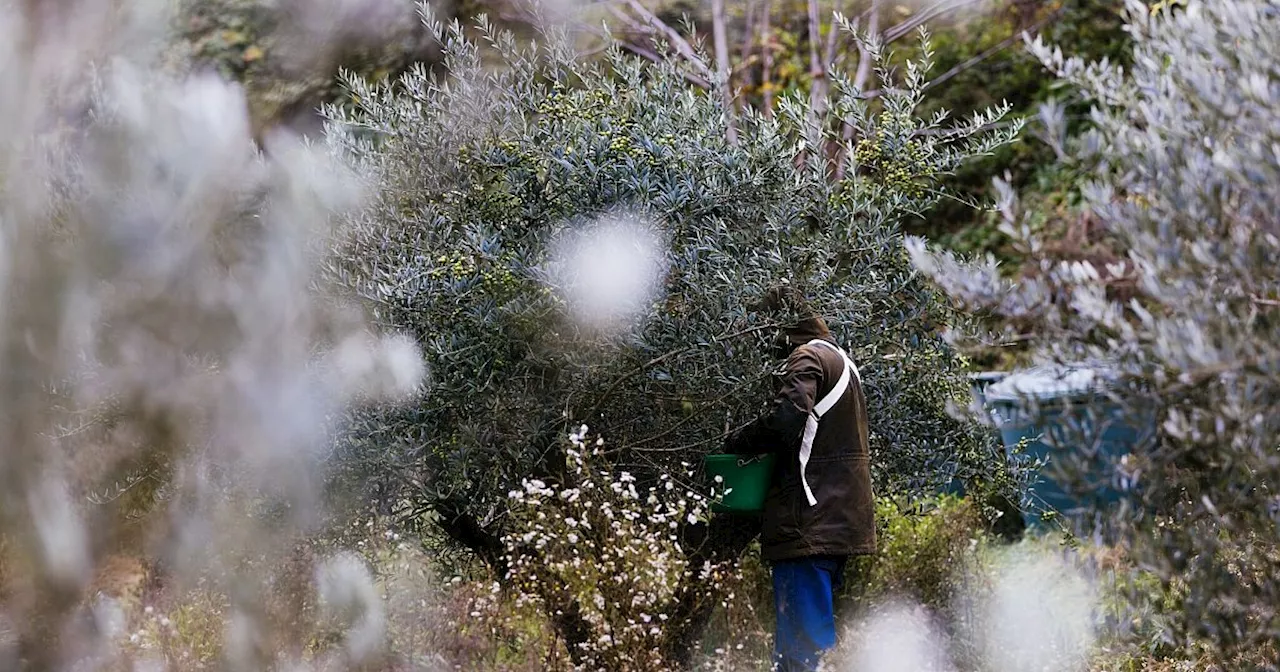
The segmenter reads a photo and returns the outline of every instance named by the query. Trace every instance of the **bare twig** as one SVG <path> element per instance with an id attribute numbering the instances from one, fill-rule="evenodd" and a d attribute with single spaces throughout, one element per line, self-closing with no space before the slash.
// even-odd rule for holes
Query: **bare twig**
<path id="1" fill-rule="evenodd" d="M 1006 49 L 1023 38 L 1024 35 L 1034 35 L 1050 22 L 1062 15 L 1063 9 L 1059 8 L 1031 27 L 1024 32 L 1015 33 L 996 45 L 958 64 L 930 81 L 923 87 L 923 91 L 927 91 L 944 83 Z"/>
<path id="2" fill-rule="evenodd" d="M 727 139 L 731 145 L 737 145 L 737 130 L 734 118 L 734 99 L 731 78 L 725 14 L 725 0 L 712 0 L 713 35 L 717 76 L 716 83 L 721 99 L 723 111 L 726 117 Z"/>
<path id="3" fill-rule="evenodd" d="M 937 18 L 983 1 L 985 0 L 940 0 L 928 8 L 914 14 L 902 22 L 886 30 L 882 38 L 883 44 L 889 44 L 909 34 L 922 25 Z"/>
<path id="4" fill-rule="evenodd" d="M 821 46 L 820 22 L 818 0 L 807 0 L 808 28 L 808 41 L 810 60 L 810 103 L 807 118 L 806 130 L 810 145 L 815 147 L 821 142 L 821 124 L 826 115 L 827 93 L 827 70 L 819 51 Z"/>
<path id="5" fill-rule="evenodd" d="M 697 54 L 695 49 L 677 31 L 657 17 L 637 0 L 625 0 L 627 7 L 641 18 L 645 24 L 662 34 L 681 56 L 687 60 L 705 77 L 712 78 L 713 74 L 711 70 Z"/>
<path id="6" fill-rule="evenodd" d="M 764 0 L 761 12 L 761 21 L 760 42 L 763 60 L 761 77 L 763 96 L 763 112 L 766 117 L 773 117 L 773 105 L 772 76 L 773 62 L 772 35 L 770 22 L 771 16 L 771 0 Z"/>
<path id="7" fill-rule="evenodd" d="M 866 86 L 872 72 L 872 58 L 865 44 L 859 41 L 859 65 L 854 78 L 853 84 L 859 91 Z M 879 13 L 879 0 L 872 0 L 868 18 L 868 35 L 877 40 L 880 27 Z"/>
<path id="8" fill-rule="evenodd" d="M 618 40 L 619 45 L 628 51 L 654 63 L 661 63 L 666 60 L 663 56 L 652 50 L 630 42 Z M 711 82 L 708 80 L 696 74 L 682 70 L 683 77 L 690 83 L 699 88 L 706 90 L 711 90 Z"/>

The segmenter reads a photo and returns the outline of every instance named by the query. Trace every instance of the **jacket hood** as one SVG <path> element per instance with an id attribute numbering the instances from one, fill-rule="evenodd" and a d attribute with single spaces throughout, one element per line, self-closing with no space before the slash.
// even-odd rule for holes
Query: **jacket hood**
<path id="1" fill-rule="evenodd" d="M 830 331 L 824 319 L 816 314 L 803 294 L 796 288 L 785 285 L 770 288 L 754 307 L 768 314 L 781 325 L 779 334 L 791 348 L 818 338 L 830 339 Z"/>
<path id="2" fill-rule="evenodd" d="M 800 320 L 792 326 L 782 329 L 789 344 L 796 346 L 802 345 L 816 339 L 830 339 L 831 335 L 825 320 L 818 316 L 812 316 Z"/>

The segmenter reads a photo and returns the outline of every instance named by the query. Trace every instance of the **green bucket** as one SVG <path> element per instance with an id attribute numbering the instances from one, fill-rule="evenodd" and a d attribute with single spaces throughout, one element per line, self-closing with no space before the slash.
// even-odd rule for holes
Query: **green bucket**
<path id="1" fill-rule="evenodd" d="M 715 486 L 716 493 L 725 493 L 713 503 L 711 509 L 715 512 L 757 512 L 762 510 L 765 497 L 771 481 L 775 460 L 774 454 L 749 455 L 715 454 L 704 456 L 704 466 L 709 478 L 721 477 L 722 481 Z"/>

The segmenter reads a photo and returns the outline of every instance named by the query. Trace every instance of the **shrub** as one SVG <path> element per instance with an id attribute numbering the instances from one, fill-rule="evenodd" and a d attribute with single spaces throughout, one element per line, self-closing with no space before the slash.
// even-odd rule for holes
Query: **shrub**
<path id="1" fill-rule="evenodd" d="M 1277 542 L 1277 430 L 1280 426 L 1276 299 L 1280 294 L 1274 271 L 1280 252 L 1273 224 L 1280 199 L 1280 158 L 1276 154 L 1280 88 L 1274 75 L 1280 65 L 1280 13 L 1272 2 L 1250 1 L 1231 3 L 1192 2 L 1152 13 L 1136 5 L 1128 18 L 1135 41 L 1132 71 L 1067 57 L 1037 42 L 1034 50 L 1055 73 L 1094 100 L 1093 127 L 1072 154 L 1095 177 L 1085 190 L 1086 205 L 1120 256 L 1115 263 L 1062 262 L 1041 254 L 1038 277 L 1012 285 L 999 280 L 995 267 L 963 268 L 952 259 L 927 254 L 918 242 L 911 246 L 917 264 L 965 304 L 988 311 L 999 325 L 1029 341 L 1040 361 L 1104 361 L 1119 372 L 1115 396 L 1140 418 L 1152 413 L 1156 432 L 1122 466 L 1138 487 L 1127 505 L 1101 511 L 1104 537 L 1128 545 L 1135 561 L 1158 577 L 1166 593 L 1183 584 L 1182 608 L 1168 614 L 1167 640 L 1188 651 L 1205 645 L 1225 663 L 1239 654 L 1262 651 L 1280 635 L 1280 546 Z M 1005 198 L 1006 230 L 1034 253 L 1045 249 L 1021 221 L 1015 200 Z M 1083 450 L 1071 471 L 1098 467 L 1097 457 Z"/>
<path id="2" fill-rule="evenodd" d="M 989 541 L 983 529 L 977 506 L 969 500 L 952 497 L 941 497 L 936 502 L 907 505 L 882 497 L 877 502 L 878 553 L 859 561 L 850 571 L 848 595 L 862 604 L 893 598 L 905 598 L 937 610 L 947 611 L 954 595 L 956 573 L 974 560 Z"/>
<path id="3" fill-rule="evenodd" d="M 873 622 L 894 616 L 894 609 L 910 605 L 911 617 L 933 624 L 946 639 L 942 643 L 956 660 L 970 660 L 975 654 L 976 645 L 965 630 L 974 623 L 973 607 L 964 592 L 966 580 L 990 570 L 987 551 L 993 540 L 983 527 L 978 504 L 952 495 L 911 503 L 886 497 L 876 500 L 878 547 L 876 555 L 855 559 L 846 570 L 845 587 L 838 599 L 841 624 Z M 830 655 L 835 661 L 849 658 L 863 636 L 850 630 L 842 637 L 841 648 Z"/>
<path id="4" fill-rule="evenodd" d="M 508 671 L 558 669 L 566 657 L 545 617 L 516 606 L 513 596 L 500 589 L 495 576 L 482 571 L 463 576 L 446 567 L 417 540 L 402 534 L 400 528 L 365 522 L 351 536 L 354 542 L 339 545 L 356 548 L 369 564 L 385 602 L 387 669 L 475 669 Z"/>
<path id="5" fill-rule="evenodd" d="M 688 488 L 691 471 L 673 477 L 663 473 L 653 485 L 637 487 L 636 478 L 628 472 L 615 470 L 602 460 L 604 440 L 589 441 L 585 426 L 569 438 L 572 447 L 566 449 L 567 471 L 559 485 L 526 478 L 521 488 L 510 492 L 512 524 L 504 540 L 509 583 L 521 602 L 536 606 L 562 630 L 581 629 L 586 631 L 571 644 L 582 650 L 575 658 L 583 669 L 660 670 L 673 668 L 665 649 L 672 637 L 665 631 L 681 625 L 671 617 L 689 600 L 718 600 L 726 581 L 734 572 L 734 563 L 706 563 L 693 569 L 680 542 L 680 527 L 707 518 L 710 499 Z M 689 569 L 699 573 L 696 586 L 680 580 Z M 682 596 L 681 591 L 696 591 L 697 596 Z"/>

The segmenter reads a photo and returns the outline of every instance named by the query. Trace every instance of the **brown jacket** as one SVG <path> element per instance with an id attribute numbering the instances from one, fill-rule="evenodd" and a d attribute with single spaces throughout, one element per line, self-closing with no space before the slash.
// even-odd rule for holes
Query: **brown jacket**
<path id="1" fill-rule="evenodd" d="M 816 555 L 849 556 L 875 553 L 875 525 L 869 461 L 866 401 L 859 379 L 851 373 L 850 382 L 841 397 L 819 421 L 805 475 L 817 504 L 810 506 L 801 482 L 799 453 L 806 421 L 816 404 L 837 384 L 845 365 L 841 355 L 832 349 L 820 344 L 796 346 L 786 362 L 773 410 L 731 437 L 725 446 L 728 452 L 743 454 L 771 452 L 777 455 L 773 479 L 763 507 L 762 554 L 767 562 Z"/>

